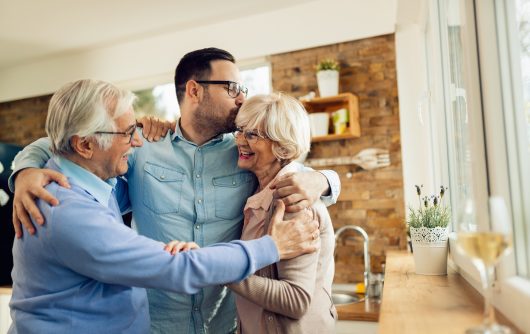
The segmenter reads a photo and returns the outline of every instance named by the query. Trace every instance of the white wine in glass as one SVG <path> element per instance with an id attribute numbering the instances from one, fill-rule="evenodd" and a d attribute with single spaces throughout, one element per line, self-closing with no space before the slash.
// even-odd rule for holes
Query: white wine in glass
<path id="1" fill-rule="evenodd" d="M 460 232 L 458 235 L 458 244 L 464 252 L 466 254 L 473 259 L 481 261 L 487 266 L 494 266 L 498 260 L 511 245 L 510 237 L 505 234 L 497 232 Z"/>
<path id="2" fill-rule="evenodd" d="M 507 253 L 511 248 L 511 233 L 509 228 L 500 229 L 499 231 L 479 231 L 476 224 L 467 225 L 463 224 L 459 229 L 457 236 L 457 245 L 461 252 L 470 257 L 473 263 L 479 271 L 482 285 L 484 292 L 484 317 L 482 325 L 468 329 L 467 334 L 511 334 L 515 333 L 509 328 L 498 324 L 495 319 L 494 309 L 491 303 L 494 269 L 501 256 Z M 494 199 L 490 201 L 490 208 L 499 207 L 498 199 Z M 509 220 L 503 220 L 503 224 L 508 224 Z M 492 214 L 492 219 L 496 219 L 493 216 L 499 216 Z"/>

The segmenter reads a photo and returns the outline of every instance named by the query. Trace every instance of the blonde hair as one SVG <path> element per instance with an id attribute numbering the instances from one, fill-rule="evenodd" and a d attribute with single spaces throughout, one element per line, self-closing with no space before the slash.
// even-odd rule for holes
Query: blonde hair
<path id="1" fill-rule="evenodd" d="M 310 151 L 310 132 L 309 119 L 306 111 L 300 102 L 295 98 L 285 94 L 279 93 L 273 93 L 266 95 L 257 95 L 252 97 L 245 101 L 239 111 L 235 121 L 237 126 L 247 129 L 256 129 L 262 135 L 266 136 L 273 142 L 272 149 L 273 153 L 277 159 L 284 161 L 291 161 Z"/>
<path id="2" fill-rule="evenodd" d="M 82 137 L 94 137 L 101 149 L 106 150 L 112 145 L 112 137 L 104 134 L 94 134 L 98 131 L 116 131 L 114 120 L 131 108 L 136 98 L 132 92 L 120 89 L 109 83 L 101 81 L 86 79 L 69 83 L 61 87 L 51 98 L 46 121 L 46 131 L 52 142 L 51 151 L 56 154 L 65 155 L 72 153 L 72 149 L 70 145 L 70 139 L 75 135 Z"/>

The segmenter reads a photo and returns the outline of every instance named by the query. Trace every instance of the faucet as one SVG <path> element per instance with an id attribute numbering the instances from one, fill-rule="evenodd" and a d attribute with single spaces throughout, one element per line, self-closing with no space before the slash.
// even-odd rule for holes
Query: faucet
<path id="1" fill-rule="evenodd" d="M 347 230 L 351 230 L 355 231 L 361 235 L 364 239 L 363 243 L 364 257 L 364 280 L 365 292 L 368 297 L 369 286 L 368 288 L 369 281 L 370 269 L 369 243 L 369 239 L 368 235 L 365 230 L 358 226 L 354 225 L 345 225 L 337 230 L 335 233 L 335 240 L 338 241 L 340 236 L 343 232 Z"/>

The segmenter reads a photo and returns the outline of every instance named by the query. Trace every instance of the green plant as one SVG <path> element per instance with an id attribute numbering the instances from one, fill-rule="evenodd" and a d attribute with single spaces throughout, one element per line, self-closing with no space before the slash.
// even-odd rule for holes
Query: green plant
<path id="1" fill-rule="evenodd" d="M 328 58 L 321 60 L 317 66 L 316 64 L 316 71 L 330 70 L 334 70 L 338 71 L 340 70 L 340 66 L 338 62 L 336 60 Z"/>
<path id="2" fill-rule="evenodd" d="M 445 193 L 448 188 L 440 185 L 440 191 L 438 195 L 434 195 L 421 197 L 421 190 L 423 186 L 415 185 L 420 207 L 416 209 L 409 207 L 409 218 L 407 224 L 408 227 L 420 228 L 421 227 L 433 228 L 438 227 L 447 227 L 450 219 L 450 211 L 449 207 L 444 205 L 443 199 Z"/>

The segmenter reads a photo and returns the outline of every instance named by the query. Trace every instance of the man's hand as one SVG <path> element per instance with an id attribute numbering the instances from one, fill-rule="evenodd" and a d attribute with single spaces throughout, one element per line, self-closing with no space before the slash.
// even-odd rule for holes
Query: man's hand
<path id="1" fill-rule="evenodd" d="M 164 248 L 164 250 L 168 252 L 172 255 L 174 255 L 180 252 L 182 252 L 194 249 L 199 249 L 200 247 L 194 242 L 186 242 L 177 240 L 173 240 L 166 244 Z"/>
<path id="2" fill-rule="evenodd" d="M 319 229 L 318 222 L 314 221 L 308 210 L 308 214 L 299 214 L 297 217 L 290 220 L 283 220 L 283 216 L 285 211 L 285 207 L 282 201 L 275 201 L 276 208 L 270 222 L 268 234 L 272 237 L 275 242 L 281 259 L 290 259 L 299 256 L 303 254 L 315 252 L 319 247 L 320 243 L 319 236 Z"/>
<path id="3" fill-rule="evenodd" d="M 146 139 L 150 142 L 155 141 L 159 141 L 161 138 L 166 136 L 169 130 L 175 131 L 176 121 L 171 122 L 164 120 L 151 116 L 145 116 L 135 121 L 137 122 L 137 126 L 143 128 L 142 132 L 145 139 Z"/>
<path id="4" fill-rule="evenodd" d="M 322 174 L 315 171 L 309 172 L 287 173 L 279 177 L 270 187 L 271 189 L 275 189 L 274 197 L 283 201 L 286 206 L 286 212 L 297 212 L 309 207 L 323 195 L 327 195 L 330 190 L 327 178 Z"/>
<path id="5" fill-rule="evenodd" d="M 39 198 L 54 206 L 58 205 L 59 201 L 47 191 L 44 187 L 51 182 L 54 181 L 63 187 L 70 188 L 67 178 L 62 174 L 56 171 L 48 169 L 27 168 L 18 172 L 15 179 L 15 193 L 13 201 L 13 224 L 17 238 L 22 238 L 22 224 L 31 235 L 35 233 L 35 229 L 30 218 L 30 215 L 40 225 L 44 225 L 44 219 L 41 213 L 35 203 L 35 199 Z"/>

